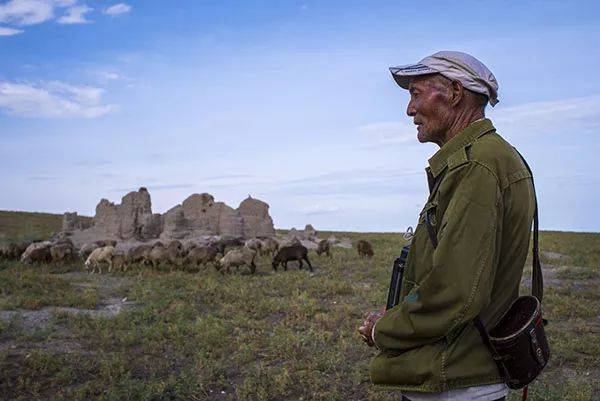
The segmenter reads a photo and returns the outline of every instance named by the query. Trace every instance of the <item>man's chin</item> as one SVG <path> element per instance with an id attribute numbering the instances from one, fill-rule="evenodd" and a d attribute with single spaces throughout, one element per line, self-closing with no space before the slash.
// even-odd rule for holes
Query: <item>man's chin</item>
<path id="1" fill-rule="evenodd" d="M 420 143 L 424 143 L 429 142 L 429 135 L 419 129 L 417 131 L 417 138 Z"/>

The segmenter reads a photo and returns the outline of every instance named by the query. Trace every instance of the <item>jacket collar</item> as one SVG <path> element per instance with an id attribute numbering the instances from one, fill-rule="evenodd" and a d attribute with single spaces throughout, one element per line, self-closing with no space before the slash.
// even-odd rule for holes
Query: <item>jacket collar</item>
<path id="1" fill-rule="evenodd" d="M 490 119 L 485 118 L 474 121 L 470 124 L 439 149 L 429 160 L 429 167 L 425 170 L 435 178 L 447 167 L 449 157 L 462 148 L 470 144 L 485 133 L 495 130 L 495 129 Z"/>

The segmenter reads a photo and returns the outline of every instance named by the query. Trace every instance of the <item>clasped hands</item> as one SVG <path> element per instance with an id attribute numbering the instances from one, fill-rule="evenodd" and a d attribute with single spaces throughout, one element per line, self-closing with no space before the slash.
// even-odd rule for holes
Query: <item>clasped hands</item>
<path id="1" fill-rule="evenodd" d="M 361 336 L 362 340 L 370 347 L 375 345 L 372 334 L 374 326 L 378 320 L 382 317 L 385 312 L 385 308 L 380 309 L 382 310 L 377 311 L 367 312 L 363 314 L 363 320 L 362 324 L 359 328 L 358 331 Z"/>

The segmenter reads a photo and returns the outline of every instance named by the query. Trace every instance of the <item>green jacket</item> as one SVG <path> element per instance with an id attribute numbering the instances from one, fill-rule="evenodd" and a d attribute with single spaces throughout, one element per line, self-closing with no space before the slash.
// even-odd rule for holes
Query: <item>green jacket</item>
<path id="1" fill-rule="evenodd" d="M 444 145 L 429 161 L 427 171 L 431 193 L 423 209 L 413 237 L 405 271 L 400 304 L 386 312 L 374 327 L 374 342 L 381 352 L 372 362 L 369 370 L 373 384 L 392 386 L 408 391 L 437 392 L 458 388 L 503 382 L 495 364 L 472 321 L 479 313 L 487 329 L 495 324 L 517 296 L 528 249 L 535 204 L 531 175 L 512 146 L 497 134 L 490 120 L 485 119 L 474 122 Z M 439 242 L 435 250 L 432 245 L 423 220 L 428 210 Z"/>

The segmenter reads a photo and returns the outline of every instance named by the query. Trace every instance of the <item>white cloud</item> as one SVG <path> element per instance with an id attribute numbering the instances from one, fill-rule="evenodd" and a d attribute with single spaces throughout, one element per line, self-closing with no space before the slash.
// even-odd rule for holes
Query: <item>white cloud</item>
<path id="1" fill-rule="evenodd" d="M 72 96 L 75 101 L 85 105 L 94 105 L 100 103 L 104 89 L 87 86 L 75 86 L 56 81 L 52 81 L 47 84 L 47 88 L 57 94 L 68 95 Z"/>
<path id="2" fill-rule="evenodd" d="M 80 24 L 93 22 L 86 19 L 85 14 L 86 14 L 94 10 L 86 5 L 81 5 L 79 6 L 75 6 L 68 8 L 65 14 L 57 20 L 58 23 L 63 24 Z"/>
<path id="3" fill-rule="evenodd" d="M 101 104 L 103 89 L 86 86 L 76 86 L 58 82 L 52 82 L 39 85 L 35 85 L 28 83 L 22 83 L 0 82 L 0 108 L 10 115 L 25 117 L 50 118 L 94 118 L 102 116 L 116 110 L 116 106 Z"/>
<path id="4" fill-rule="evenodd" d="M 104 13 L 108 15 L 114 16 L 126 13 L 130 11 L 131 11 L 131 6 L 128 5 L 124 3 L 119 3 L 104 9 Z"/>
<path id="5" fill-rule="evenodd" d="M 378 145 L 390 145 L 399 144 L 415 140 L 416 136 L 416 127 L 408 121 L 385 122 L 381 122 L 373 123 L 358 127 L 358 131 L 365 135 L 369 140 Z"/>
<path id="6" fill-rule="evenodd" d="M 54 14 L 54 4 L 52 1 L 42 0 L 12 0 L 0 5 L 0 22 L 18 25 L 32 25 L 44 22 L 53 18 Z"/>
<path id="7" fill-rule="evenodd" d="M 338 212 L 340 210 L 339 206 L 335 205 L 318 204 L 314 204 L 303 209 L 302 212 L 306 215 L 312 215 L 329 214 Z"/>
<path id="8" fill-rule="evenodd" d="M 66 9 L 63 15 L 55 21 L 61 24 L 78 24 L 92 22 L 87 20 L 85 15 L 93 10 L 93 9 L 83 4 L 79 4 L 77 0 L 12 0 L 0 5 L 0 23 L 16 26 L 26 26 L 40 24 L 55 19 L 55 15 L 58 9 Z M 0 36 L 9 36 L 24 32 L 23 30 L 12 27 L 0 27 Z"/>
<path id="9" fill-rule="evenodd" d="M 0 36 L 11 36 L 19 34 L 24 32 L 24 31 L 20 29 L 8 28 L 4 27 L 0 27 Z"/>
<path id="10" fill-rule="evenodd" d="M 121 76 L 117 73 L 109 71 L 101 71 L 97 73 L 99 74 L 98 75 L 106 80 L 116 80 L 121 78 Z"/>
<path id="11" fill-rule="evenodd" d="M 119 73 L 111 69 L 105 69 L 100 68 L 96 69 L 91 69 L 86 72 L 97 81 L 102 83 L 106 83 L 110 81 L 113 81 L 125 79 L 126 78 Z"/>
<path id="12" fill-rule="evenodd" d="M 512 133 L 517 135 L 532 134 L 591 133 L 596 133 L 600 127 L 600 95 L 567 99 L 554 101 L 534 102 L 490 111 L 489 116 L 501 132 Z"/>

